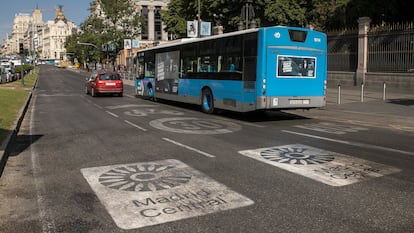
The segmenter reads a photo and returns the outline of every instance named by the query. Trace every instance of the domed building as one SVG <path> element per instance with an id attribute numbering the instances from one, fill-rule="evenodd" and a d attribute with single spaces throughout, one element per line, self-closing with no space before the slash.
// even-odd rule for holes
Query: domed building
<path id="1" fill-rule="evenodd" d="M 60 7 L 56 10 L 55 19 L 47 21 L 42 30 L 42 41 L 39 42 L 39 46 L 37 50 L 41 59 L 58 60 L 62 60 L 66 59 L 66 49 L 65 47 L 66 37 L 71 35 L 77 32 L 78 30 L 77 26 L 72 22 L 68 21 L 64 15 L 63 6 L 58 6 Z"/>

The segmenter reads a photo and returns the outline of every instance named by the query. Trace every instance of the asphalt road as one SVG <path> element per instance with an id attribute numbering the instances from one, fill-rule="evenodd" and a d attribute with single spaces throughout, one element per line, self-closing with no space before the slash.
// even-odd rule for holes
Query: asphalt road
<path id="1" fill-rule="evenodd" d="M 84 94 L 84 75 L 50 66 L 42 66 L 37 85 L 29 108 L 0 181 L 0 232 L 227 232 L 414 232 L 414 106 L 374 101 L 367 103 L 349 103 L 338 106 L 331 104 L 324 109 L 246 114 L 223 112 L 211 115 L 203 114 L 198 107 L 166 102 L 155 102 L 135 97 L 131 86 L 125 85 L 124 97 L 101 96 L 95 98 Z"/>

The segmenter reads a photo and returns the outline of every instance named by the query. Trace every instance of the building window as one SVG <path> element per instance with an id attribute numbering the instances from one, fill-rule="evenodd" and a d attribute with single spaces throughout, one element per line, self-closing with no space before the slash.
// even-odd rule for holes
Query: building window
<path id="1" fill-rule="evenodd" d="M 142 25 L 141 24 L 141 29 L 142 33 L 141 38 L 144 40 L 148 40 L 148 6 L 142 6 L 141 13 L 142 18 L 143 16 L 143 21 L 144 21 Z"/>
<path id="2" fill-rule="evenodd" d="M 161 8 L 160 6 L 156 6 L 154 12 L 154 24 L 155 40 L 161 40 L 162 38 L 162 27 L 161 12 Z"/>

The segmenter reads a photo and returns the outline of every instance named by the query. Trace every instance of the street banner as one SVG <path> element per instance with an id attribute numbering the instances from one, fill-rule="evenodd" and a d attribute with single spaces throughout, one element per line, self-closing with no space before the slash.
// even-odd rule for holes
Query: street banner
<path id="1" fill-rule="evenodd" d="M 198 21 L 187 21 L 187 37 L 197 37 L 198 35 Z"/>
<path id="2" fill-rule="evenodd" d="M 201 36 L 211 36 L 211 22 L 201 22 L 200 35 Z"/>
<path id="3" fill-rule="evenodd" d="M 133 39 L 132 42 L 132 48 L 139 48 L 140 47 L 139 40 L 137 39 Z"/>
<path id="4" fill-rule="evenodd" d="M 124 49 L 131 49 L 132 48 L 131 43 L 131 39 L 124 39 Z"/>

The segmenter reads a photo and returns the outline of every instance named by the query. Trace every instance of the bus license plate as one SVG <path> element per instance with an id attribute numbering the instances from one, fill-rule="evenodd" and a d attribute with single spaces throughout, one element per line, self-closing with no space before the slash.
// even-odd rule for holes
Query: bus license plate
<path id="1" fill-rule="evenodd" d="M 290 105 L 308 105 L 310 104 L 310 100 L 308 99 L 290 99 L 289 102 Z"/>

